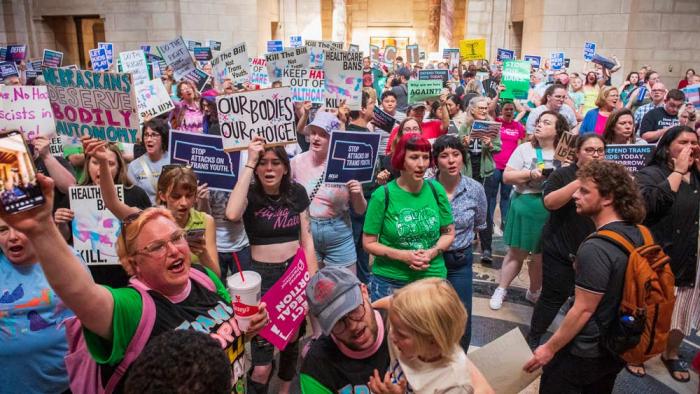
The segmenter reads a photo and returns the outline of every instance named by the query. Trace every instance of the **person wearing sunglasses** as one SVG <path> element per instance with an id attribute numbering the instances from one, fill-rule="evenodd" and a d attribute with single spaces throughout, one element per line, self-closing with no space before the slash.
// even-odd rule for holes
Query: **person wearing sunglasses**
<path id="1" fill-rule="evenodd" d="M 367 383 L 375 370 L 384 377 L 390 361 L 387 338 L 387 311 L 374 309 L 370 302 L 368 290 L 353 273 L 345 268 L 327 266 L 318 271 L 310 280 L 306 290 L 310 314 L 315 317 L 320 325 L 324 335 L 313 341 L 300 369 L 300 383 L 302 393 L 307 394 L 348 392 L 353 393 L 370 393 Z"/>
<path id="2" fill-rule="evenodd" d="M 216 339 L 229 356 L 233 375 L 235 392 L 243 392 L 245 388 L 245 341 L 254 335 L 267 324 L 268 318 L 264 303 L 258 304 L 258 311 L 251 319 L 251 325 L 247 332 L 241 332 L 236 321 L 230 296 L 216 274 L 205 268 L 192 267 L 190 250 L 183 230 L 178 224 L 170 211 L 164 208 L 149 208 L 124 220 L 123 233 L 118 239 L 116 247 L 120 262 L 126 271 L 132 275 L 129 287 L 112 288 L 96 284 L 63 238 L 52 218 L 53 182 L 50 178 L 38 174 L 37 179 L 47 202 L 38 207 L 16 214 L 0 213 L 0 218 L 12 228 L 25 234 L 51 287 L 66 306 L 72 310 L 80 321 L 88 351 L 97 364 L 103 382 L 107 382 L 124 358 L 132 341 L 147 341 L 164 332 L 176 329 L 195 329 L 205 332 Z M 136 330 L 145 310 L 152 310 L 155 316 L 150 330 Z M 125 374 L 116 386 L 114 392 L 121 392 L 130 371 L 127 366 Z M 73 381 L 78 385 L 83 382 Z"/>

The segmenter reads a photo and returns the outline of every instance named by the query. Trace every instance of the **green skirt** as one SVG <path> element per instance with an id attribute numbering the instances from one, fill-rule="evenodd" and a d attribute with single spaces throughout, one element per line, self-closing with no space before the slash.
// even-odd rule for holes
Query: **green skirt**
<path id="1" fill-rule="evenodd" d="M 543 203 L 543 198 L 541 194 L 520 194 L 516 192 L 511 198 L 504 234 L 504 243 L 509 246 L 534 253 L 541 253 L 541 237 L 543 227 L 549 217 L 549 213 Z"/>

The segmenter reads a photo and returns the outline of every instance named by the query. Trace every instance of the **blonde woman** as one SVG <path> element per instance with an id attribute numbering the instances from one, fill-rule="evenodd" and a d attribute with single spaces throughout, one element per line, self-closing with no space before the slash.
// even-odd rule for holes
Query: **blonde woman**
<path id="1" fill-rule="evenodd" d="M 471 99 L 466 112 L 466 123 L 459 129 L 459 134 L 462 143 L 466 146 L 469 153 L 469 159 L 467 164 L 463 173 L 482 183 L 484 178 L 489 176 L 495 171 L 495 163 L 493 157 L 494 153 L 500 152 L 501 148 L 500 133 L 500 128 L 496 127 L 493 131 L 493 137 L 484 136 L 477 138 L 471 138 L 472 127 L 475 121 L 493 121 L 489 114 L 489 105 L 490 101 L 489 97 L 479 96 Z"/>
<path id="2" fill-rule="evenodd" d="M 606 86 L 600 89 L 598 96 L 595 103 L 597 108 L 589 110 L 584 117 L 579 132 L 582 134 L 593 132 L 599 135 L 602 135 L 605 129 L 606 122 L 611 113 L 617 108 L 620 101 L 619 91 L 617 87 Z"/>

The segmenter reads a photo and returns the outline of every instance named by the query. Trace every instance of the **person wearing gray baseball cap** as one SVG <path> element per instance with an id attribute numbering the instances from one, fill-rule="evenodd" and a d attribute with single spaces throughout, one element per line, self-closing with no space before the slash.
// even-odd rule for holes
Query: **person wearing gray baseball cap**
<path id="1" fill-rule="evenodd" d="M 367 287 L 359 281 L 355 275 L 347 269 L 328 266 L 320 270 L 311 278 L 306 290 L 310 314 L 315 317 L 320 325 L 324 335 L 313 341 L 301 367 L 300 380 L 302 393 L 335 393 L 343 391 L 354 392 L 369 392 L 367 384 L 375 369 L 384 376 L 390 361 L 387 343 L 386 311 L 374 310 L 370 302 Z"/>

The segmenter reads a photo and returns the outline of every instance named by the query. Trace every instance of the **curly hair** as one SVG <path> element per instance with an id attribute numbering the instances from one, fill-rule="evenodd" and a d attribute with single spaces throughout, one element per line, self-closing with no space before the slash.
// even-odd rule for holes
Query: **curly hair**
<path id="1" fill-rule="evenodd" d="M 601 160 L 594 160 L 585 165 L 577 171 L 577 177 L 581 180 L 589 180 L 595 183 L 600 195 L 604 197 L 612 197 L 614 210 L 624 220 L 630 223 L 639 224 L 644 220 L 646 213 L 645 205 L 638 188 L 633 179 L 623 165 L 617 163 Z"/>
<path id="2" fill-rule="evenodd" d="M 205 394 L 212 393 L 219 394 L 232 393 L 231 366 L 226 355 L 218 342 L 206 334 L 192 330 L 170 330 L 152 339 L 132 365 L 125 383 L 124 393 L 186 393 Z"/>

